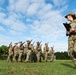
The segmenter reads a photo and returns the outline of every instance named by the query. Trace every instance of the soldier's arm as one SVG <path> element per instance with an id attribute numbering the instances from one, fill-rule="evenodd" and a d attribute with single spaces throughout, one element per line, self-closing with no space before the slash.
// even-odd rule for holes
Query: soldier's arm
<path id="1" fill-rule="evenodd" d="M 33 39 L 32 38 L 30 42 L 32 42 Z"/>
<path id="2" fill-rule="evenodd" d="M 76 21 L 75 21 L 71 23 L 72 27 L 71 26 L 70 32 L 72 32 L 76 31 Z"/>

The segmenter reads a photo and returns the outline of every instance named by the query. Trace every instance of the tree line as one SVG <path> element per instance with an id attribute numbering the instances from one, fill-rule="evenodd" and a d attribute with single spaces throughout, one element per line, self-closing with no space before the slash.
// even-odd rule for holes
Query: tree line
<path id="1" fill-rule="evenodd" d="M 69 60 L 70 58 L 68 55 L 67 51 L 63 51 L 65 52 L 55 52 L 56 59 L 59 60 Z M 7 59 L 8 53 L 8 47 L 4 45 L 3 45 L 1 46 L 0 47 L 0 59 Z M 44 53 L 42 53 L 43 58 L 44 60 Z M 50 56 L 50 54 L 47 55 Z"/>

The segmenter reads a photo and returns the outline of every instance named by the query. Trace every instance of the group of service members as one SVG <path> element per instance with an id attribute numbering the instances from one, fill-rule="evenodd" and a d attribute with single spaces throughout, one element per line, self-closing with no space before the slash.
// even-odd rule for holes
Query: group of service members
<path id="1" fill-rule="evenodd" d="M 34 46 L 35 41 L 34 43 L 31 43 L 32 40 L 27 40 L 26 42 L 28 43 L 24 44 L 26 43 L 21 41 L 17 43 L 16 42 L 14 46 L 12 46 L 12 42 L 9 44 L 8 53 L 7 61 L 13 62 L 11 61 L 22 62 L 41 62 L 42 60 L 42 46 L 41 42 L 37 41 L 39 42 L 36 42 L 36 46 Z M 50 53 L 50 61 L 54 61 L 54 52 L 53 47 L 49 48 L 51 47 L 48 47 L 48 43 L 45 43 L 45 45 L 43 49 L 43 53 L 45 58 L 45 62 L 49 61 L 48 60 L 48 53 Z"/>

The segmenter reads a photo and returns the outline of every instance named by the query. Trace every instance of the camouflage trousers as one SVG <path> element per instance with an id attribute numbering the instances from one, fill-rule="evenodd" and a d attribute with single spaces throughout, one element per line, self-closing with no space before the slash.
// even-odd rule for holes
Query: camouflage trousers
<path id="1" fill-rule="evenodd" d="M 8 56 L 7 61 L 8 61 L 12 62 L 13 58 L 13 52 L 10 52 Z"/>
<path id="2" fill-rule="evenodd" d="M 19 52 L 19 56 L 18 61 L 21 62 L 22 62 L 23 50 L 20 50 Z"/>
<path id="3" fill-rule="evenodd" d="M 50 61 L 54 61 L 54 54 L 53 52 L 50 56 Z"/>
<path id="4" fill-rule="evenodd" d="M 33 51 L 31 51 L 30 60 L 32 62 L 37 62 L 37 60 L 36 53 Z"/>
<path id="5" fill-rule="evenodd" d="M 26 60 L 26 62 L 30 61 L 31 50 L 27 50 L 27 54 L 25 62 Z"/>
<path id="6" fill-rule="evenodd" d="M 26 60 L 27 52 L 28 49 L 25 48 L 24 51 L 24 60 Z"/>
<path id="7" fill-rule="evenodd" d="M 18 61 L 19 53 L 14 53 L 13 60 L 14 61 Z"/>
<path id="8" fill-rule="evenodd" d="M 47 63 L 48 57 L 48 52 L 45 52 L 45 60 Z"/>
<path id="9" fill-rule="evenodd" d="M 68 40 L 68 54 L 76 67 L 76 35 L 73 36 L 73 35 L 69 37 Z"/>
<path id="10" fill-rule="evenodd" d="M 37 62 L 41 62 L 41 51 L 38 51 L 36 57 L 37 55 Z"/>

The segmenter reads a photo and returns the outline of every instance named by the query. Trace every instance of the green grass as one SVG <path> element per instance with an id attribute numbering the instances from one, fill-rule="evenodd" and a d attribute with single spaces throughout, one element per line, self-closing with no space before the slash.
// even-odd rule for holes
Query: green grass
<path id="1" fill-rule="evenodd" d="M 34 63 L 19 63 L 15 62 L 11 63 L 12 62 L 8 62 L 5 60 L 0 60 L 0 75 L 76 75 L 76 69 L 73 64 L 72 61 L 68 60 L 57 60 L 53 62 L 48 62 Z"/>

